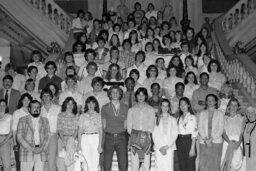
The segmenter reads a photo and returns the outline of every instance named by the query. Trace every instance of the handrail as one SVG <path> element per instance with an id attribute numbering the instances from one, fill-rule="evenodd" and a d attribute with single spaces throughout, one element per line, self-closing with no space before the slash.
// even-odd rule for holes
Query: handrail
<path id="1" fill-rule="evenodd" d="M 36 9 L 37 9 L 50 20 L 60 28 L 65 34 L 69 35 L 69 33 L 71 29 L 71 23 L 72 21 L 70 16 L 57 4 L 52 0 L 23 0 L 28 2 Z"/>
<path id="2" fill-rule="evenodd" d="M 226 34 L 227 34 L 237 26 L 243 20 L 250 14 L 255 10 L 256 5 L 254 1 L 255 0 L 240 0 L 237 4 L 232 7 L 225 15 L 222 23 L 222 27 Z"/>
<path id="3" fill-rule="evenodd" d="M 227 39 L 226 41 L 224 30 L 222 28 L 222 23 L 224 16 L 221 16 L 215 20 L 213 25 L 214 29 L 215 49 L 217 56 L 216 56 L 219 60 L 224 73 L 229 81 L 233 83 L 237 84 L 245 90 L 246 94 L 243 94 L 251 105 L 255 105 L 256 103 L 256 96 L 255 92 L 256 86 L 256 69 L 255 71 L 256 66 L 254 62 L 245 54 L 234 54 L 228 43 Z"/>

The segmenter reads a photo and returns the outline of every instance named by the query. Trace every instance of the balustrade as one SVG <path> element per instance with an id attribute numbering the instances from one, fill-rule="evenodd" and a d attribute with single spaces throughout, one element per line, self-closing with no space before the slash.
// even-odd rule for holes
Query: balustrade
<path id="1" fill-rule="evenodd" d="M 242 21 L 250 14 L 255 11 L 255 0 L 241 0 L 227 12 L 222 23 L 222 26 L 225 33 L 229 33 L 232 30 Z"/>
<path id="2" fill-rule="evenodd" d="M 58 26 L 65 34 L 69 34 L 69 33 L 71 29 L 71 21 L 72 23 L 70 16 L 62 9 L 52 0 L 26 0 L 29 2 L 44 15 L 50 20 Z"/>
<path id="3" fill-rule="evenodd" d="M 219 59 L 220 64 L 224 74 L 226 75 L 226 77 L 230 82 L 235 83 L 240 83 L 246 90 L 251 96 L 254 99 L 256 97 L 255 92 L 256 87 L 255 83 L 255 79 L 256 75 L 251 74 L 246 68 L 244 64 L 243 65 L 242 60 L 235 59 L 231 60 L 227 59 L 221 49 L 218 43 L 216 41 L 215 49 L 216 47 L 216 52 Z"/>

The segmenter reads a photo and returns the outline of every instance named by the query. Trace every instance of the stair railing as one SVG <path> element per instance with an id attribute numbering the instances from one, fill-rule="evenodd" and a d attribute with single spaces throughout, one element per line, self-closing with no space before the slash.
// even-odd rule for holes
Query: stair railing
<path id="1" fill-rule="evenodd" d="M 44 15 L 61 29 L 65 34 L 69 35 L 71 28 L 72 19 L 71 18 L 57 3 L 52 0 L 25 0 L 23 1 L 27 1 L 36 9 L 37 9 Z"/>
<path id="2" fill-rule="evenodd" d="M 228 41 L 226 40 L 224 31 L 222 28 L 222 24 L 223 18 L 226 16 L 222 16 L 214 21 L 214 32 L 213 36 L 215 44 L 214 44 L 216 56 L 217 57 L 219 61 L 224 74 L 225 74 L 227 79 L 232 83 L 234 83 L 242 87 L 245 92 L 246 90 L 246 97 L 249 102 L 251 105 L 255 105 L 256 99 L 256 72 L 255 67 L 256 69 L 256 64 L 245 54 L 234 54 L 228 44 Z"/>
<path id="3" fill-rule="evenodd" d="M 254 1 L 255 0 L 240 0 L 237 4 L 232 7 L 224 16 L 224 18 L 222 24 L 223 29 L 226 34 L 227 34 L 230 32 L 249 15 L 255 10 L 256 5 Z"/>

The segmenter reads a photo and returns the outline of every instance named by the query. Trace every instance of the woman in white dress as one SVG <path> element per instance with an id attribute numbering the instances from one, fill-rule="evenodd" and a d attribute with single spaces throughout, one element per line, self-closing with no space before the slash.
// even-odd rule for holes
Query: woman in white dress
<path id="1" fill-rule="evenodd" d="M 165 99 L 164 98 L 161 104 L 161 109 L 162 111 L 156 122 L 156 126 L 155 127 L 152 135 L 154 143 L 155 150 L 156 156 L 155 163 L 156 161 L 156 171 L 173 171 L 174 169 L 174 150 L 176 150 L 176 141 L 178 133 L 178 129 L 177 122 L 175 118 L 171 116 L 170 111 L 170 104 L 169 100 Z"/>
<path id="2" fill-rule="evenodd" d="M 199 87 L 198 83 L 197 78 L 194 72 L 191 71 L 187 73 L 184 80 L 185 87 L 184 92 L 184 96 L 190 98 L 188 99 L 192 100 L 192 96 L 194 91 L 199 88 Z"/>
<path id="3" fill-rule="evenodd" d="M 225 121 L 223 137 L 224 139 L 222 155 L 221 170 L 222 171 L 237 171 L 241 168 L 243 159 L 242 150 L 242 141 L 245 124 L 245 120 L 243 116 L 242 116 L 238 113 L 239 111 L 240 105 L 238 100 L 234 98 L 232 98 L 229 102 L 227 106 L 225 117 Z"/>
<path id="4" fill-rule="evenodd" d="M 224 84 L 226 80 L 225 75 L 221 73 L 221 70 L 220 65 L 218 61 L 214 59 L 212 59 L 208 65 L 209 78 L 209 82 L 208 84 L 209 86 L 217 89 L 217 90 L 221 90 L 222 85 Z"/>

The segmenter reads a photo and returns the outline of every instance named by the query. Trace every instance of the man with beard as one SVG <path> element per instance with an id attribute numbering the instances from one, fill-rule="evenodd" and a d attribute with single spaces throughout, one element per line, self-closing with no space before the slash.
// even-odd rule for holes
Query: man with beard
<path id="1" fill-rule="evenodd" d="M 40 102 L 36 100 L 32 100 L 29 104 L 28 108 L 30 115 L 25 116 L 21 118 L 20 119 L 18 124 L 17 135 L 18 142 L 20 143 L 20 155 L 21 167 L 21 171 L 32 171 L 34 167 L 36 171 L 43 171 L 44 169 L 44 165 L 47 160 L 47 150 L 50 138 L 50 129 L 48 119 L 41 116 L 40 117 L 41 109 L 41 104 Z"/>

